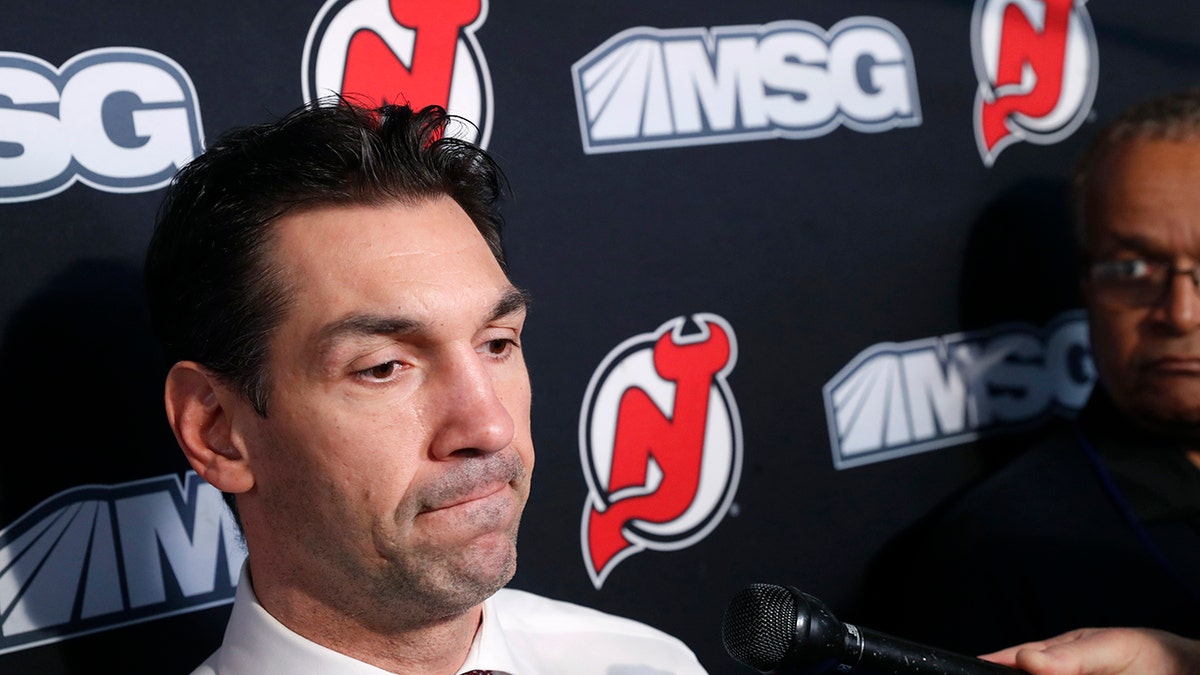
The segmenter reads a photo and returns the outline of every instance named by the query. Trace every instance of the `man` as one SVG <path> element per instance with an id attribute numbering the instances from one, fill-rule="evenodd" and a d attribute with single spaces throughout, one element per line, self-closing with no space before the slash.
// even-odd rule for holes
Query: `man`
<path id="1" fill-rule="evenodd" d="M 1076 423 L 1059 425 L 1021 456 L 952 503 L 878 560 L 869 591 L 884 629 L 947 648 L 975 654 L 1085 626 L 1145 626 L 1195 636 L 1200 630 L 1200 247 L 1200 92 L 1167 95 L 1131 109 L 1100 134 L 1081 162 L 1073 182 L 1084 265 L 1082 282 L 1098 384 Z"/>
<path id="2" fill-rule="evenodd" d="M 703 673 L 693 654 L 680 641 L 639 623 L 503 587 L 515 573 L 518 522 L 529 491 L 534 456 L 530 433 L 530 387 L 520 344 L 527 297 L 508 280 L 500 237 L 501 173 L 484 151 L 450 136 L 445 111 L 392 106 L 367 111 L 345 102 L 308 106 L 277 122 L 230 132 L 180 172 L 170 189 L 148 252 L 146 274 L 154 328 L 172 364 L 165 385 L 166 417 L 196 473 L 228 495 L 242 528 L 248 555 L 222 647 L 195 672 L 229 675 L 287 673 Z"/>

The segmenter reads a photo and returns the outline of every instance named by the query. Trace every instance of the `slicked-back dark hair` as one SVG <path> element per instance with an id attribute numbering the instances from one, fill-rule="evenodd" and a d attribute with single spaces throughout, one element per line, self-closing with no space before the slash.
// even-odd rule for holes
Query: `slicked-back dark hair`
<path id="1" fill-rule="evenodd" d="M 458 121 L 437 105 L 414 111 L 405 105 L 366 109 L 345 98 L 311 103 L 274 122 L 238 128 L 225 134 L 177 174 L 166 194 L 146 257 L 145 274 L 152 326 L 170 364 L 189 359 L 205 366 L 243 393 L 259 414 L 267 417 L 270 382 L 267 370 L 269 338 L 284 316 L 292 295 L 281 269 L 268 256 L 273 222 L 285 214 L 316 207 L 404 204 L 445 195 L 457 202 L 478 228 L 502 269 L 506 269 L 498 204 L 505 187 L 502 172 L 482 149 L 451 136 L 449 125 Z"/>

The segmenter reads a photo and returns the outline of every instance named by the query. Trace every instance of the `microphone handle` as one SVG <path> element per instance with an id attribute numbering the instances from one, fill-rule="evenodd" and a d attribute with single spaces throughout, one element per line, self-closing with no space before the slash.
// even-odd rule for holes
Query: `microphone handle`
<path id="1" fill-rule="evenodd" d="M 843 624 L 846 630 L 845 639 L 845 658 L 838 670 L 876 675 L 1014 675 L 1023 671 L 981 659 L 923 645 L 848 624 Z"/>

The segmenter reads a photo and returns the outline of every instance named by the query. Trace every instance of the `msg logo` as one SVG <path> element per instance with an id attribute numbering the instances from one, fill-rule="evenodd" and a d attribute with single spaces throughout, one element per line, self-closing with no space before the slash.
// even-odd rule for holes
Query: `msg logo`
<path id="1" fill-rule="evenodd" d="M 0 531 L 0 655 L 78 636 L 231 603 L 245 555 L 237 528 L 218 491 L 190 471 L 182 477 L 172 474 L 116 485 L 83 485 L 55 494 Z"/>
<path id="2" fill-rule="evenodd" d="M 1044 327 L 1008 323 L 981 331 L 940 336 L 901 343 L 879 343 L 864 350 L 823 387 L 834 466 L 841 470 L 958 444 L 1038 424 L 1052 414 L 1074 415 L 1085 403 L 1096 377 L 1088 340 L 1088 325 L 1081 311 L 1063 312 Z"/>
<path id="3" fill-rule="evenodd" d="M 584 151 L 589 154 L 777 138 L 806 139 L 824 135 L 843 125 L 858 132 L 874 133 L 921 124 L 913 58 L 905 35 L 889 21 L 860 15 L 840 21 L 828 31 L 805 21 L 785 20 L 762 25 L 671 29 L 631 28 L 612 37 L 572 66 Z"/>
<path id="4" fill-rule="evenodd" d="M 123 47 L 98 49 L 80 53 L 58 68 L 32 55 L 0 51 L 0 203 L 32 201 L 55 195 L 78 181 L 99 190 L 117 193 L 146 192 L 166 185 L 177 169 L 203 150 L 200 112 L 195 90 L 186 72 L 170 58 L 144 49 Z"/>

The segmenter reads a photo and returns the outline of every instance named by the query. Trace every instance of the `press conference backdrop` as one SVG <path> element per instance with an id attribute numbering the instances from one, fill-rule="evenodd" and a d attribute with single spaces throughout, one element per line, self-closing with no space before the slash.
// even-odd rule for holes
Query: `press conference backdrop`
<path id="1" fill-rule="evenodd" d="M 329 92 L 444 105 L 476 125 L 461 132 L 486 146 L 504 167 L 515 192 L 505 211 L 512 277 L 535 296 L 524 347 L 534 387 L 533 423 L 538 459 L 513 586 L 639 618 L 685 639 L 711 672 L 740 672 L 719 644 L 721 615 L 731 594 L 750 582 L 787 583 L 816 595 L 847 621 L 866 565 L 886 540 L 1004 458 L 999 446 L 1079 408 L 1094 379 L 1076 288 L 1063 181 L 1097 126 L 1143 97 L 1195 83 L 1200 70 L 1199 7 L 1181 0 L 1139 4 L 1109 0 L 921 0 L 608 2 L 363 0 L 160 3 L 10 3 L 0 27 L 0 369 L 5 456 L 0 478 L 0 672 L 82 673 L 104 664 L 126 673 L 186 673 L 219 644 L 243 552 L 215 492 L 188 471 L 161 413 L 162 364 L 148 334 L 138 274 L 158 204 L 171 174 L 223 130 L 275 117 Z M 681 363 L 672 374 L 656 370 L 655 356 Z"/>

